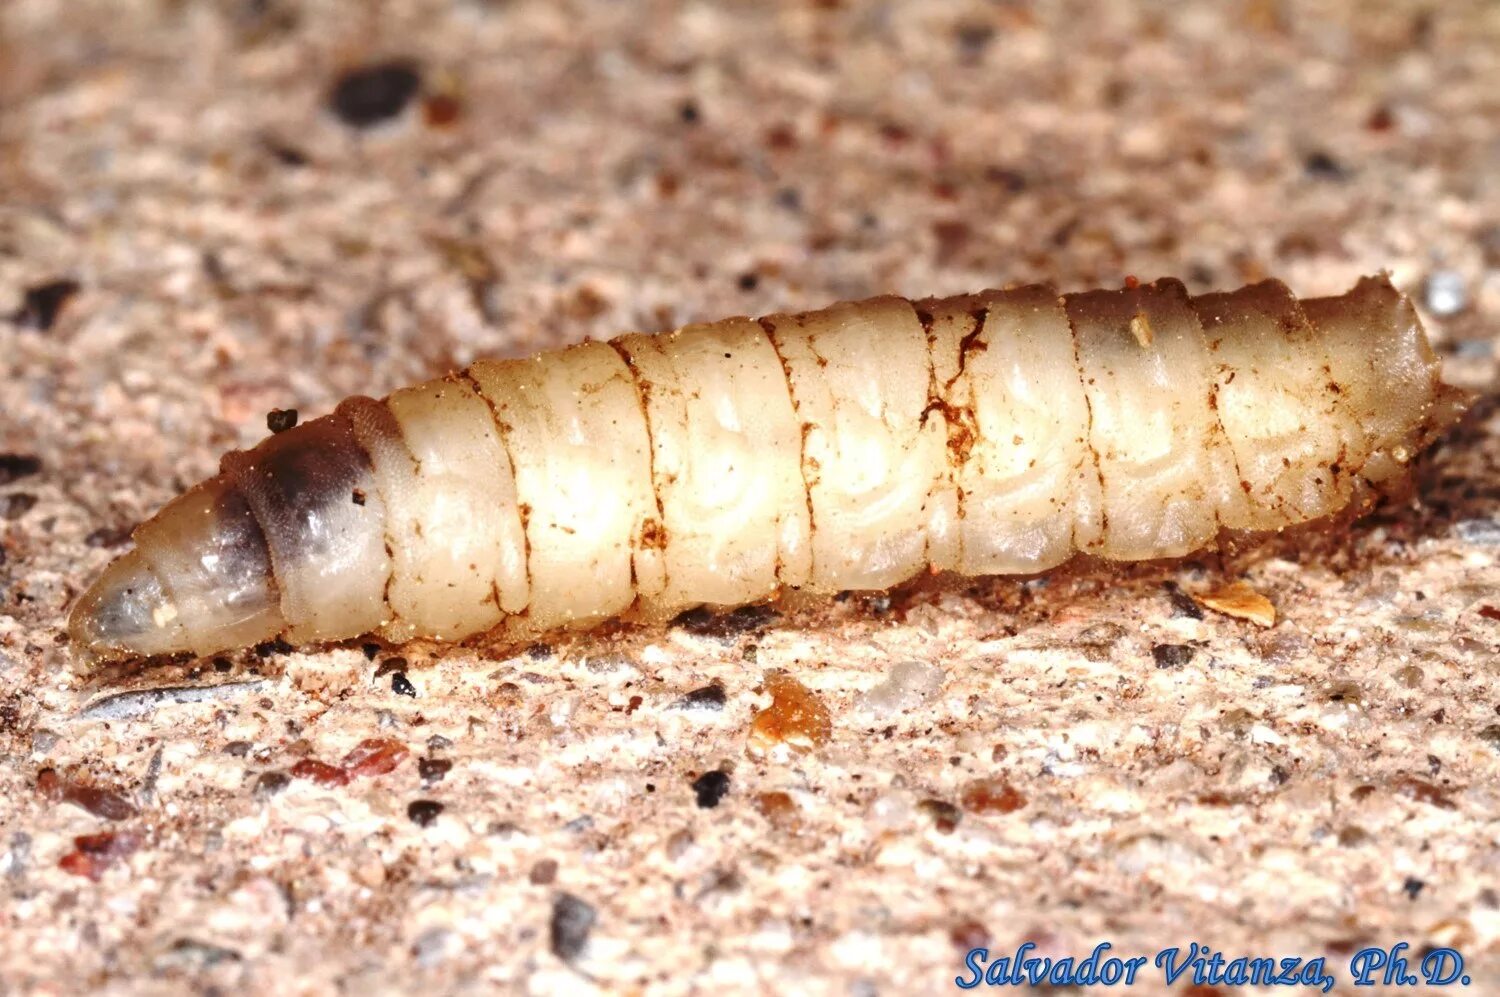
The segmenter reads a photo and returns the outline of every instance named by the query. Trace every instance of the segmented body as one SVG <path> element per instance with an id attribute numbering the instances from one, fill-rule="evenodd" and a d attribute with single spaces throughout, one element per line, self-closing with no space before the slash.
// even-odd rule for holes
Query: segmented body
<path id="1" fill-rule="evenodd" d="M 1410 303 L 1383 278 L 1366 278 L 1344 296 L 1300 301 L 1277 281 L 1194 298 L 1176 281 L 1062 296 L 1045 285 L 914 302 L 889 296 L 798 315 L 730 319 L 655 336 L 628 335 L 517 360 L 493 361 L 377 399 L 349 398 L 331 414 L 224 458 L 219 475 L 177 499 L 135 533 L 136 543 L 77 604 L 73 638 L 95 656 L 217 651 L 279 636 L 298 644 L 378 632 L 395 641 L 421 635 L 450 641 L 501 627 L 519 638 L 623 615 L 657 621 L 698 605 L 733 606 L 767 599 L 788 588 L 823 593 L 887 588 L 928 569 L 973 575 L 1041 572 L 1080 552 L 1123 561 L 1177 556 L 1212 544 L 1222 531 L 1271 531 L 1333 514 L 1397 474 L 1455 408 Z"/>

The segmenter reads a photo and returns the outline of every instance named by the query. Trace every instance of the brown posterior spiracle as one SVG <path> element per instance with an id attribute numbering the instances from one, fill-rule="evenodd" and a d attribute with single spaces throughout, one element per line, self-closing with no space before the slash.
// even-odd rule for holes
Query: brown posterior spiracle
<path id="1" fill-rule="evenodd" d="M 627 335 L 516 360 L 488 361 L 378 400 L 352 397 L 330 414 L 224 458 L 220 474 L 178 498 L 135 532 L 135 548 L 110 565 L 72 610 L 72 640 L 91 658 L 218 651 L 279 637 L 302 644 L 376 633 L 395 641 L 421 636 L 452 641 L 498 628 L 517 639 L 621 616 L 653 622 L 699 605 L 724 608 L 773 598 L 788 588 L 821 593 L 889 587 L 928 569 L 970 574 L 1037 573 L 1082 552 L 1122 561 L 1188 555 L 1228 532 L 1277 531 L 1364 503 L 1462 409 L 1463 394 L 1444 384 L 1411 303 L 1380 276 L 1338 297 L 1300 300 L 1277 281 L 1192 298 L 1177 281 L 1065 295 L 1040 285 L 916 302 L 890 296 L 794 315 L 728 319 L 655 336 Z"/>

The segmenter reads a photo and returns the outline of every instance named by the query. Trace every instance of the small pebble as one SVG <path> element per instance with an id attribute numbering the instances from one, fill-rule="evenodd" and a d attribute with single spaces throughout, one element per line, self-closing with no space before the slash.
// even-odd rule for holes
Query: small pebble
<path id="1" fill-rule="evenodd" d="M 391 688 L 394 694 L 413 698 L 417 697 L 417 690 L 407 677 L 406 673 L 397 671 L 392 676 Z"/>
<path id="2" fill-rule="evenodd" d="M 1493 519 L 1471 519 L 1458 522 L 1454 528 L 1460 539 L 1468 543 L 1487 546 L 1500 546 L 1500 523 Z"/>
<path id="3" fill-rule="evenodd" d="M 420 827 L 429 827 L 441 814 L 445 808 L 443 804 L 436 801 L 423 799 L 414 801 L 408 805 L 407 812 L 410 819 Z"/>
<path id="4" fill-rule="evenodd" d="M 422 83 L 416 64 L 409 60 L 393 60 L 350 69 L 336 81 L 328 97 L 329 107 L 345 125 L 355 128 L 368 128 L 397 117 L 416 95 Z"/>
<path id="5" fill-rule="evenodd" d="M 965 811 L 985 816 L 1004 815 L 1012 813 L 1025 807 L 1028 801 L 1026 797 L 1003 779 L 987 778 L 972 781 L 963 788 L 960 801 Z"/>
<path id="6" fill-rule="evenodd" d="M 684 695 L 673 703 L 673 708 L 681 710 L 700 710 L 717 711 L 722 710 L 727 700 L 725 689 L 720 683 L 716 683 L 696 689 Z"/>
<path id="7" fill-rule="evenodd" d="M 418 773 L 424 785 L 429 787 L 443 780 L 451 769 L 453 764 L 449 759 L 423 758 L 418 760 Z"/>
<path id="8" fill-rule="evenodd" d="M 1453 270 L 1444 269 L 1431 272 L 1423 283 L 1423 298 L 1426 309 L 1433 315 L 1440 318 L 1449 317 L 1462 312 L 1468 305 L 1469 301 L 1467 285 L 1462 274 Z"/>
<path id="9" fill-rule="evenodd" d="M 891 670 L 885 680 L 857 698 L 859 709 L 880 715 L 887 715 L 907 711 L 922 705 L 942 688 L 944 676 L 942 669 L 926 662 L 914 660 L 897 663 Z"/>
<path id="10" fill-rule="evenodd" d="M 13 317 L 19 326 L 40 331 L 50 330 L 66 305 L 81 289 L 81 285 L 76 281 L 69 279 L 57 279 L 26 288 L 21 308 Z"/>
<path id="11" fill-rule="evenodd" d="M 555 882 L 559 866 L 557 861 L 552 859 L 544 859 L 536 862 L 530 870 L 528 878 L 532 884 L 541 886 L 550 885 Z"/>
<path id="12" fill-rule="evenodd" d="M 16 520 L 23 516 L 35 506 L 38 500 L 37 496 L 29 493 L 15 493 L 0 497 L 0 518 L 12 521 Z"/>
<path id="13" fill-rule="evenodd" d="M 799 830 L 801 824 L 799 809 L 794 799 L 788 793 L 780 791 L 760 793 L 754 799 L 755 807 L 769 823 L 780 830 L 787 831 Z"/>
<path id="14" fill-rule="evenodd" d="M 299 415 L 297 409 L 273 409 L 267 415 L 266 420 L 269 431 L 273 434 L 278 434 L 290 430 L 298 424 Z"/>
<path id="15" fill-rule="evenodd" d="M 566 962 L 572 962 L 582 954 L 588 942 L 591 932 L 597 921 L 597 912 L 591 905 L 577 897 L 567 893 L 559 893 L 554 899 L 549 932 L 551 952 Z"/>
<path id="16" fill-rule="evenodd" d="M 19 479 L 39 473 L 42 467 L 40 459 L 31 455 L 5 453 L 0 455 L 0 486 L 7 485 Z"/>
<path id="17" fill-rule="evenodd" d="M 260 774 L 256 779 L 252 793 L 258 799 L 265 799 L 276 795 L 283 791 L 291 783 L 291 778 L 287 773 L 279 771 L 268 771 Z"/>
<path id="18" fill-rule="evenodd" d="M 1183 644 L 1160 644 L 1152 647 L 1152 656 L 1158 669 L 1173 669 L 1180 668 L 1191 662 L 1196 654 L 1196 649 L 1189 645 Z"/>
<path id="19" fill-rule="evenodd" d="M 931 821 L 935 829 L 941 833 L 948 834 L 954 831 L 962 820 L 963 813 L 959 808 L 949 803 L 935 799 L 927 799 L 920 802 L 917 809 L 920 813 Z"/>
<path id="20" fill-rule="evenodd" d="M 693 781 L 692 786 L 695 793 L 697 806 L 703 809 L 715 808 L 728 793 L 730 788 L 730 776 L 722 770 L 715 770 L 703 774 Z"/>

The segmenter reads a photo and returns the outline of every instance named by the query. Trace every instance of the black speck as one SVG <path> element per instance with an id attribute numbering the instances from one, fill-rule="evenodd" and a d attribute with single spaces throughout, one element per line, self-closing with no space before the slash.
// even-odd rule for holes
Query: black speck
<path id="1" fill-rule="evenodd" d="M 1313 179 L 1325 181 L 1342 181 L 1348 178 L 1347 170 L 1327 152 L 1319 150 L 1311 153 L 1306 156 L 1303 163 L 1305 173 Z"/>
<path id="2" fill-rule="evenodd" d="M 283 142 L 278 139 L 267 137 L 262 142 L 264 149 L 282 165 L 291 168 L 301 168 L 307 166 L 310 161 L 306 153 L 294 146 Z"/>
<path id="3" fill-rule="evenodd" d="M 256 655 L 263 659 L 268 658 L 274 654 L 289 654 L 296 648 L 278 636 L 271 641 L 258 644 L 254 648 Z"/>
<path id="4" fill-rule="evenodd" d="M 1419 879 L 1412 877 L 1407 877 L 1402 884 L 1402 890 L 1408 895 L 1411 900 L 1415 900 L 1425 887 L 1425 882 Z"/>
<path id="5" fill-rule="evenodd" d="M 417 698 L 417 691 L 404 672 L 395 672 L 392 676 L 391 686 L 394 694 L 413 698 Z"/>
<path id="6" fill-rule="evenodd" d="M 430 826 L 445 809 L 442 803 L 431 800 L 416 800 L 408 805 L 407 812 L 410 819 L 419 826 L 424 828 Z"/>
<path id="7" fill-rule="evenodd" d="M 18 325 L 40 331 L 50 330 L 68 301 L 81 290 L 81 285 L 76 281 L 69 279 L 57 279 L 27 288 L 24 293 L 22 305 L 13 317 Z"/>
<path id="8" fill-rule="evenodd" d="M 264 799 L 275 795 L 284 790 L 291 783 L 291 778 L 287 773 L 279 771 L 268 771 L 260 774 L 255 781 L 253 792 L 256 797 Z"/>
<path id="9" fill-rule="evenodd" d="M 678 113 L 682 123 L 689 125 L 695 125 L 700 122 L 702 116 L 698 104 L 692 100 L 686 100 L 680 105 Z"/>
<path id="10" fill-rule="evenodd" d="M 702 775 L 692 782 L 692 787 L 695 793 L 697 806 L 703 809 L 715 808 L 728 793 L 730 788 L 730 776 L 722 770 L 713 770 Z"/>
<path id="11" fill-rule="evenodd" d="M 1203 619 L 1203 612 L 1200 606 L 1174 583 L 1169 582 L 1165 587 L 1172 609 L 1172 618 Z"/>
<path id="12" fill-rule="evenodd" d="M 212 664 L 216 672 L 223 673 L 230 671 L 233 667 L 231 662 L 228 658 L 222 657 L 217 657 L 213 659 Z"/>
<path id="13" fill-rule="evenodd" d="M 366 494 L 362 489 L 356 488 L 352 492 L 352 500 L 354 505 L 363 506 L 366 504 Z"/>
<path id="14" fill-rule="evenodd" d="M 420 75 L 416 64 L 409 60 L 395 60 L 351 69 L 343 74 L 335 83 L 329 95 L 328 105 L 343 123 L 353 128 L 367 128 L 398 116 L 416 95 L 421 85 Z"/>
<path id="15" fill-rule="evenodd" d="M 718 711 L 723 709 L 727 700 L 725 689 L 719 682 L 708 685 L 691 691 L 680 698 L 673 704 L 674 708 L 688 710 L 705 710 Z"/>
<path id="16" fill-rule="evenodd" d="M 786 187 L 778 190 L 775 196 L 776 204 L 783 209 L 792 212 L 801 212 L 803 205 L 802 195 L 796 188 Z"/>
<path id="17" fill-rule="evenodd" d="M 566 962 L 571 962 L 581 955 L 587 945 L 591 931 L 597 921 L 598 915 L 591 905 L 577 897 L 567 893 L 560 893 L 554 898 L 550 924 L 550 946 L 553 953 Z"/>
<path id="18" fill-rule="evenodd" d="M 554 648 L 549 644 L 542 642 L 538 642 L 532 644 L 527 647 L 526 652 L 527 656 L 533 661 L 541 661 L 550 659 L 554 653 Z"/>
<path id="19" fill-rule="evenodd" d="M 1162 644 L 1152 647 L 1152 655 L 1158 669 L 1173 669 L 1183 667 L 1193 659 L 1196 653 L 1196 649 L 1189 645 L 1181 644 Z"/>
<path id="20" fill-rule="evenodd" d="M 14 493 L 0 498 L 0 518 L 12 521 L 18 519 L 35 506 L 38 500 L 36 495 L 26 493 Z"/>
<path id="21" fill-rule="evenodd" d="M 450 760 L 433 758 L 422 758 L 418 760 L 419 775 L 425 787 L 430 787 L 443 780 L 451 769 L 453 764 Z"/>
<path id="22" fill-rule="evenodd" d="M 290 430 L 298 424 L 298 412 L 294 409 L 275 409 L 267 414 L 267 426 L 271 433 L 276 434 Z"/>
<path id="23" fill-rule="evenodd" d="M 362 650 L 367 660 L 372 662 L 381 650 L 380 644 L 368 643 L 362 644 Z"/>
<path id="24" fill-rule="evenodd" d="M 385 659 L 377 666 L 373 678 L 378 679 L 388 674 L 405 672 L 409 664 L 406 658 L 399 656 L 393 656 Z"/>
<path id="25" fill-rule="evenodd" d="M 737 285 L 740 290 L 747 292 L 753 291 L 759 286 L 759 276 L 752 272 L 745 272 L 740 275 L 737 280 Z"/>
<path id="26" fill-rule="evenodd" d="M 0 485 L 6 485 L 25 477 L 37 474 L 42 469 L 42 464 L 39 458 L 31 455 L 9 453 L 0 455 Z"/>

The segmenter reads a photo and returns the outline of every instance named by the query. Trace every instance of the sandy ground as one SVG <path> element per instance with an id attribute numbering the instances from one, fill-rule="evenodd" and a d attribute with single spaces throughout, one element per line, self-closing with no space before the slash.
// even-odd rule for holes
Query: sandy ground
<path id="1" fill-rule="evenodd" d="M 1235 955 L 1324 956 L 1346 990 L 1348 957 L 1364 945 L 1456 946 L 1469 958 L 1474 992 L 1500 993 L 1500 424 L 1489 400 L 1429 457 L 1413 500 L 1392 502 L 1352 530 L 1184 564 L 1072 569 L 1044 581 L 939 582 L 777 615 L 573 637 L 526 649 L 342 648 L 257 654 L 94 677 L 73 664 L 61 628 L 68 604 L 145 515 L 263 432 L 273 407 L 320 415 L 348 393 L 378 394 L 461 363 L 581 338 L 888 292 L 923 296 L 1046 278 L 1068 289 L 1174 274 L 1198 292 L 1276 274 L 1304 294 L 1334 293 L 1383 266 L 1418 296 L 1454 382 L 1490 389 L 1500 298 L 1500 7 L 1487 2 L 969 3 L 754 3 L 200 0 L 7 0 L 0 8 L 0 979 L 2 993 L 750 992 L 885 994 L 948 989 L 971 945 L 1083 956 L 1101 939 L 1130 955 L 1197 941 Z M 754 753 L 751 729 L 784 671 L 828 711 L 828 737 Z M 1200 610 L 1179 592 L 1243 579 L 1276 604 L 1274 628 Z M 309 760 L 337 763 L 368 738 L 382 741 L 356 778 L 318 781 Z"/>

